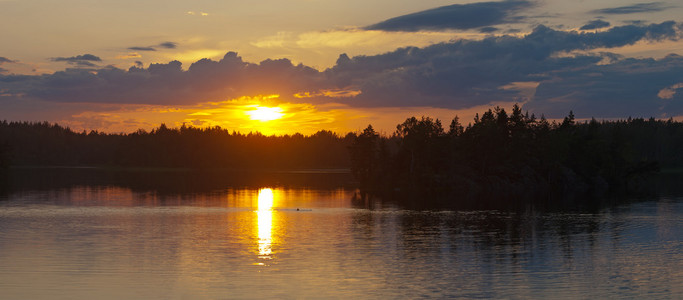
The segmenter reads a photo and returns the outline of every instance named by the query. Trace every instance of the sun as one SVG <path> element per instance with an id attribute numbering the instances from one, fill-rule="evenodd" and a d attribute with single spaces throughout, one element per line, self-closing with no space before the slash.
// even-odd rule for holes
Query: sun
<path id="1" fill-rule="evenodd" d="M 252 120 L 257 120 L 263 122 L 271 121 L 282 118 L 284 115 L 282 108 L 278 107 L 252 106 L 254 107 L 252 109 L 245 112 L 250 118 Z"/>

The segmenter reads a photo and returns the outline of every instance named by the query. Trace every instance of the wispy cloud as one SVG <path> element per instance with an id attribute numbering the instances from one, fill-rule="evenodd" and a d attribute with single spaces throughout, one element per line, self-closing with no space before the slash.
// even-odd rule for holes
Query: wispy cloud
<path id="1" fill-rule="evenodd" d="M 665 88 L 659 91 L 660 92 L 656 95 L 660 98 L 663 99 L 673 99 L 676 94 L 677 94 L 679 89 L 683 89 L 683 82 L 681 82 Z"/>
<path id="2" fill-rule="evenodd" d="M 102 61 L 100 57 L 90 54 L 85 54 L 69 57 L 56 57 L 50 58 L 51 61 L 58 62 L 67 62 L 67 63 L 79 66 L 94 67 L 97 65 L 92 62 L 100 62 Z"/>
<path id="3" fill-rule="evenodd" d="M 495 27 L 489 26 L 485 27 L 483 27 L 479 29 L 479 32 L 484 33 L 492 33 L 498 31 L 499 29 Z"/>
<path id="4" fill-rule="evenodd" d="M 483 2 L 464 4 L 456 4 L 432 9 L 392 18 L 370 26 L 365 29 L 374 30 L 397 31 L 445 30 L 452 29 L 470 29 L 496 25 L 506 23 L 514 23 L 523 19 L 517 14 L 522 10 L 534 6 L 534 2 L 521 0 L 509 0 L 511 1 L 491 2 Z"/>
<path id="5" fill-rule="evenodd" d="M 16 62 L 5 57 L 0 57 L 0 65 L 4 64 L 5 63 L 14 63 Z M 0 73 L 5 73 L 9 70 L 0 67 Z"/>
<path id="6" fill-rule="evenodd" d="M 386 32 L 378 30 L 363 30 L 353 28 L 349 29 L 325 31 L 319 32 L 309 32 L 298 35 L 293 38 L 293 46 L 306 49 L 327 48 L 337 48 L 341 50 L 347 49 L 351 47 L 358 49 L 364 49 L 366 52 L 374 50 L 378 53 L 390 51 L 395 49 L 401 45 L 428 46 L 436 43 L 445 42 L 458 38 L 451 33 L 445 32 Z M 288 46 L 287 40 L 282 37 L 283 45 Z M 461 38 L 467 38 L 469 35 L 462 35 Z M 272 42 L 279 41 L 275 38 Z"/>
<path id="7" fill-rule="evenodd" d="M 628 14 L 640 13 L 657 12 L 665 10 L 671 7 L 662 2 L 649 2 L 647 3 L 639 3 L 631 5 L 593 10 L 592 12 L 596 14 L 613 14 L 617 15 Z"/>
<path id="8" fill-rule="evenodd" d="M 209 13 L 203 12 L 187 11 L 186 13 L 187 15 L 198 16 L 209 16 Z"/>
<path id="9" fill-rule="evenodd" d="M 593 20 L 580 27 L 580 30 L 592 30 L 596 29 L 609 27 L 611 25 L 609 22 L 601 20 L 597 19 L 599 20 Z"/>
<path id="10" fill-rule="evenodd" d="M 293 35 L 291 32 L 286 32 L 282 31 L 277 33 L 276 35 L 270 36 L 265 37 L 251 43 L 254 46 L 261 48 L 280 48 L 284 47 L 292 39 Z"/>
<path id="11" fill-rule="evenodd" d="M 168 42 L 163 42 L 159 44 L 151 46 L 137 46 L 129 47 L 126 49 L 133 51 L 157 51 L 157 48 L 170 49 L 176 49 L 178 44 L 178 43 L 174 42 L 166 41 Z"/>
<path id="12" fill-rule="evenodd" d="M 174 42 L 165 42 L 161 43 L 157 46 L 159 47 L 167 49 L 176 49 L 178 44 Z"/>
<path id="13" fill-rule="evenodd" d="M 156 49 L 152 47 L 129 47 L 128 50 L 135 51 L 156 51 Z"/>
<path id="14" fill-rule="evenodd" d="M 117 59 L 126 59 L 139 58 L 143 56 L 136 52 L 131 52 L 133 53 L 128 53 L 116 56 Z"/>

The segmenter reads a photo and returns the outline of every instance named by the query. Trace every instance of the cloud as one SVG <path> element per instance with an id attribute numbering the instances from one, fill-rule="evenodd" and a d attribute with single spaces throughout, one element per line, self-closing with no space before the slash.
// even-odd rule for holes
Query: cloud
<path id="1" fill-rule="evenodd" d="M 359 90 L 347 89 L 331 89 L 329 90 L 321 90 L 315 93 L 307 92 L 300 93 L 294 94 L 294 98 L 309 98 L 321 96 L 332 98 L 351 98 L 359 95 L 363 92 Z"/>
<path id="2" fill-rule="evenodd" d="M 9 94 L 39 101 L 81 103 L 124 103 L 166 105 L 190 105 L 196 103 L 222 101 L 244 96 L 281 95 L 282 100 L 317 104 L 338 103 L 357 108 L 386 107 L 428 107 L 448 109 L 465 109 L 493 103 L 524 103 L 526 109 L 552 116 L 562 117 L 572 108 L 577 114 L 592 114 L 597 117 L 651 115 L 659 116 L 676 112 L 683 115 L 683 100 L 679 101 L 682 93 L 673 93 L 670 101 L 658 96 L 662 90 L 683 82 L 683 58 L 674 54 L 662 59 L 626 59 L 605 51 L 641 42 L 656 42 L 676 39 L 680 36 L 676 22 L 664 22 L 659 24 L 618 26 L 599 32 L 564 31 L 540 25 L 525 36 L 491 35 L 479 40 L 460 40 L 436 44 L 422 48 L 412 47 L 400 48 L 384 54 L 352 57 L 341 55 L 333 67 L 322 72 L 302 64 L 296 65 L 286 59 L 267 59 L 258 63 L 245 62 L 235 52 L 229 52 L 220 60 L 200 59 L 184 70 L 180 62 L 154 63 L 145 68 L 140 63 L 126 70 L 113 67 L 94 69 L 69 69 L 51 74 L 36 76 L 0 75 L 0 88 Z"/>
<path id="3" fill-rule="evenodd" d="M 365 28 L 370 30 L 401 31 L 443 30 L 456 29 L 463 30 L 489 26 L 507 23 L 514 23 L 520 21 L 521 17 L 517 15 L 521 10 L 535 6 L 531 1 L 519 0 L 508 0 L 510 1 L 492 2 L 484 2 L 465 4 L 458 4 L 440 7 L 389 19 Z"/>
<path id="4" fill-rule="evenodd" d="M 292 38 L 292 34 L 289 32 L 279 32 L 275 35 L 262 38 L 256 41 L 251 43 L 254 46 L 261 48 L 280 48 L 284 47 L 287 41 Z"/>
<path id="5" fill-rule="evenodd" d="M 129 53 L 116 56 L 115 58 L 120 59 L 124 59 L 139 58 L 143 56 L 136 52 L 131 52 L 133 53 Z"/>
<path id="6" fill-rule="evenodd" d="M 682 89 L 683 87 L 683 82 L 681 82 L 665 88 L 659 91 L 657 95 L 659 98 L 664 99 L 673 99 L 676 94 L 678 89 Z"/>
<path id="7" fill-rule="evenodd" d="M 5 57 L 0 57 L 0 65 L 1 65 L 5 63 L 14 63 L 16 62 Z M 9 70 L 0 67 L 0 73 L 5 73 Z"/>
<path id="8" fill-rule="evenodd" d="M 25 98 L 56 102 L 130 103 L 147 104 L 187 104 L 210 101 L 217 101 L 249 95 L 283 94 L 292 95 L 311 86 L 324 87 L 318 83 L 321 74 L 315 69 L 301 65 L 294 65 L 287 59 L 267 59 L 258 64 L 244 62 L 235 52 L 229 52 L 219 62 L 204 58 L 189 66 L 188 70 L 183 70 L 180 61 L 172 61 L 168 63 L 154 63 L 143 69 L 139 64 L 126 70 L 109 66 L 98 69 L 68 69 L 43 76 L 0 76 L 0 89 L 6 89 L 13 94 L 23 93 Z M 79 62 L 83 59 L 70 59 Z"/>
<path id="9" fill-rule="evenodd" d="M 163 48 L 168 49 L 176 49 L 177 47 L 177 43 L 173 42 L 164 42 L 160 44 L 157 46 Z"/>
<path id="10" fill-rule="evenodd" d="M 135 51 L 156 51 L 156 49 L 152 47 L 129 47 L 128 50 Z"/>
<path id="11" fill-rule="evenodd" d="M 133 51 L 157 51 L 157 48 L 172 49 L 176 49 L 178 44 L 174 42 L 164 42 L 157 45 L 151 46 L 137 46 L 129 47 L 126 49 Z"/>
<path id="12" fill-rule="evenodd" d="M 352 87 L 363 92 L 356 97 L 345 102 L 357 106 L 403 106 L 418 105 L 459 109 L 497 101 L 525 101 L 530 100 L 516 90 L 500 88 L 515 82 L 543 82 L 557 80 L 557 72 L 584 68 L 597 65 L 606 58 L 612 58 L 607 54 L 589 54 L 570 56 L 562 56 L 557 54 L 575 51 L 586 51 L 599 48 L 614 48 L 632 44 L 641 40 L 653 41 L 677 38 L 676 25 L 673 21 L 645 26 L 632 25 L 617 27 L 601 32 L 589 32 L 561 31 L 538 25 L 534 31 L 523 37 L 507 36 L 491 36 L 478 41 L 462 40 L 420 48 L 410 47 L 375 56 L 340 57 L 336 65 L 325 73 L 339 87 Z"/>
<path id="13" fill-rule="evenodd" d="M 0 57 L 0 64 L 7 63 L 13 63 L 16 62 L 5 57 Z"/>
<path id="14" fill-rule="evenodd" d="M 484 33 L 492 33 L 498 31 L 499 29 L 495 27 L 487 26 L 488 27 L 483 27 L 479 29 L 479 32 Z"/>
<path id="15" fill-rule="evenodd" d="M 639 3 L 631 5 L 618 7 L 593 10 L 592 13 L 599 14 L 629 14 L 640 13 L 657 12 L 665 10 L 671 8 L 668 6 L 666 6 L 664 2 L 650 2 L 648 3 Z"/>
<path id="16" fill-rule="evenodd" d="M 103 61 L 97 56 L 90 54 L 82 54 L 84 55 L 79 55 L 71 57 L 55 57 L 50 59 L 51 61 L 60 62 L 65 62 L 79 66 L 95 67 L 96 65 L 92 62 L 99 62 Z"/>
<path id="17" fill-rule="evenodd" d="M 593 20 L 580 27 L 580 30 L 590 30 L 608 27 L 610 26 L 610 23 L 609 22 L 597 19 L 598 20 Z"/>
<path id="18" fill-rule="evenodd" d="M 542 82 L 537 89 L 534 98 L 525 104 L 524 108 L 546 113 L 550 117 L 561 117 L 571 110 L 577 113 L 577 117 L 584 118 L 594 117 L 609 118 L 624 118 L 628 116 L 641 117 L 666 117 L 683 113 L 683 99 L 672 99 L 679 94 L 674 93 L 678 83 L 683 82 L 683 56 L 671 55 L 659 60 L 649 59 L 625 59 L 609 65 L 590 65 L 584 66 L 579 69 L 569 69 L 558 71 L 556 79 Z M 662 93 L 662 89 L 672 91 L 669 93 Z"/>
<path id="19" fill-rule="evenodd" d="M 387 49 L 378 51 L 383 52 L 394 50 L 400 45 L 410 44 L 427 46 L 439 41 L 448 41 L 454 38 L 453 33 L 443 32 L 388 32 L 377 30 L 368 30 L 348 29 L 320 32 L 309 32 L 301 34 L 296 37 L 294 46 L 307 49 L 322 48 L 332 48 L 347 49 L 350 47 L 359 48 L 375 49 Z M 283 35 L 271 37 L 261 40 L 263 46 L 276 46 L 281 40 L 283 45 L 287 46 L 285 39 L 287 35 Z M 254 45 L 262 45 L 254 43 Z"/>
<path id="20" fill-rule="evenodd" d="M 187 11 L 186 13 L 187 15 L 198 16 L 209 16 L 209 13 L 203 12 Z"/>

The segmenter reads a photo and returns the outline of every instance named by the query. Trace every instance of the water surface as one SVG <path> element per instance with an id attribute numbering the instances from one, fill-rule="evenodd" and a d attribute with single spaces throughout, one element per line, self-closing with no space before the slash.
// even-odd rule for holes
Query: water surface
<path id="1" fill-rule="evenodd" d="M 0 299 L 181 299 L 286 298 L 484 298 L 680 298 L 683 294 L 683 197 L 667 196 L 602 209 L 594 212 L 415 211 L 356 197 L 345 176 L 313 174 L 322 184 L 305 184 L 316 180 L 298 180 L 288 173 L 268 176 L 266 182 L 249 183 L 217 178 L 214 183 L 185 186 L 180 181 L 150 184 L 139 177 L 124 175 L 70 177 L 36 174 L 36 184 L 25 183 L 30 174 L 18 175 L 5 186 L 0 201 Z M 185 173 L 171 176 L 200 181 Z"/>

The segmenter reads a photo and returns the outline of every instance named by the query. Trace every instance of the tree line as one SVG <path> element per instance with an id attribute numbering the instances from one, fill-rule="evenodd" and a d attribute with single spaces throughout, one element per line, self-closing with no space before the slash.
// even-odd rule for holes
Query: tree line
<path id="1" fill-rule="evenodd" d="M 150 131 L 141 130 L 125 134 L 114 134 L 95 131 L 75 132 L 67 127 L 45 122 L 0 122 L 0 166 L 97 166 L 214 169 L 272 169 L 349 168 L 363 191 L 388 197 L 426 195 L 431 199 L 449 199 L 455 197 L 476 201 L 499 198 L 513 199 L 581 197 L 637 188 L 642 180 L 662 167 L 683 168 L 683 123 L 670 120 L 631 118 L 626 120 L 577 122 L 571 112 L 562 121 L 556 122 L 524 112 L 515 104 L 510 113 L 499 107 L 487 110 L 465 126 L 456 115 L 446 128 L 439 119 L 408 117 L 391 135 L 379 135 L 371 125 L 360 132 L 341 135 L 325 130 L 306 136 L 301 134 L 266 136 L 257 132 L 245 134 L 216 127 L 206 128 L 187 127 L 170 128 L 163 124 Z"/>
<path id="2" fill-rule="evenodd" d="M 179 128 L 170 128 L 163 124 L 150 131 L 141 130 L 126 134 L 114 134 L 95 131 L 85 132 L 75 132 L 67 127 L 45 122 L 12 122 L 2 121 L 0 125 L 0 160 L 4 165 L 21 166 L 96 166 L 170 168 L 231 169 L 335 168 L 348 168 L 350 164 L 347 148 L 353 142 L 354 134 L 340 136 L 330 131 L 323 130 L 311 135 L 296 134 L 279 136 L 266 136 L 258 132 L 245 134 L 216 127 L 202 128 L 183 126 Z"/>
<path id="3" fill-rule="evenodd" d="M 661 167 L 674 168 L 683 166 L 683 123 L 666 120 L 631 118 L 626 120 L 577 122 L 572 112 L 560 122 L 550 122 L 543 117 L 523 113 L 518 105 L 514 105 L 510 113 L 499 107 L 476 115 L 475 119 L 465 127 L 456 116 L 445 129 L 440 120 L 427 117 L 418 118 L 412 117 L 397 125 L 396 131 L 391 136 L 381 136 L 370 125 L 356 137 L 350 149 L 353 175 L 359 180 L 361 190 L 383 194 L 387 199 L 404 197 L 450 201 L 455 198 L 482 206 L 499 206 L 501 201 L 514 205 L 516 200 L 523 202 L 533 199 L 552 201 L 559 199 L 586 199 L 603 196 L 613 192 L 637 190 L 648 176 L 658 171 Z"/>

